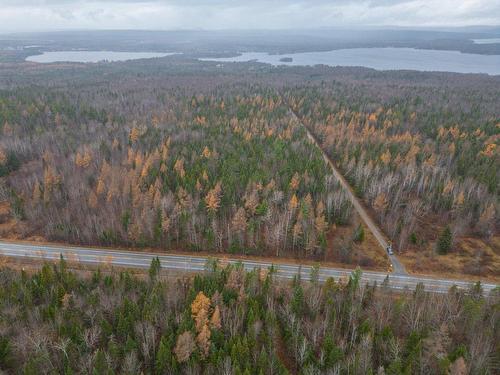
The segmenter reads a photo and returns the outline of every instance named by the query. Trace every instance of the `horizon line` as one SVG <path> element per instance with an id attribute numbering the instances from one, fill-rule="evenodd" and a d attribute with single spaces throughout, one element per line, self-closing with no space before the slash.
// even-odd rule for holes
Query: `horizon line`
<path id="1" fill-rule="evenodd" d="M 500 28 L 500 24 L 495 24 L 491 25 L 485 24 L 476 24 L 478 25 L 444 26 L 417 26 L 395 25 L 367 25 L 359 26 L 355 25 L 347 26 L 332 26 L 310 27 L 284 28 L 184 28 L 163 29 L 153 28 L 85 28 L 49 29 L 29 30 L 0 30 L 0 34 L 24 34 L 78 32 L 157 32 L 219 32 L 230 31 L 237 32 L 268 31 L 272 32 L 281 31 L 311 31 L 334 30 L 352 30 L 356 31 L 371 30 L 392 30 L 437 31 L 447 32 L 447 30 L 471 29 L 478 28 L 491 29 Z"/>

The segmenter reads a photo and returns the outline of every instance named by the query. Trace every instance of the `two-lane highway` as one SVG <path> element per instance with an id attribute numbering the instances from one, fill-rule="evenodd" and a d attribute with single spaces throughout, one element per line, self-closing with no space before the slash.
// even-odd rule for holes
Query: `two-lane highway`
<path id="1" fill-rule="evenodd" d="M 68 260 L 85 264 L 96 265 L 100 264 L 131 268 L 149 268 L 152 258 L 159 256 L 162 268 L 190 272 L 203 272 L 208 258 L 201 256 L 177 255 L 167 255 L 143 252 L 65 246 L 57 245 L 45 245 L 30 243 L 13 243 L 0 241 L 0 255 L 17 259 L 54 261 L 59 259 L 61 255 Z M 470 288 L 472 282 L 455 280 L 439 279 L 425 277 L 390 274 L 388 286 L 395 289 L 407 289 L 414 290 L 418 283 L 424 284 L 425 290 L 440 293 L 446 293 L 453 285 L 465 289 Z M 299 274 L 304 281 L 309 279 L 311 271 L 311 265 L 288 264 L 280 263 L 274 264 L 263 261 L 231 259 L 223 259 L 229 263 L 242 263 L 245 269 L 249 271 L 258 268 L 265 269 L 274 266 L 277 276 L 281 278 L 290 279 Z M 319 272 L 319 280 L 324 281 L 331 276 L 336 280 L 342 279 L 347 280 L 352 271 L 321 266 Z M 379 272 L 362 272 L 362 283 L 381 284 L 389 275 Z M 488 293 L 498 286 L 494 284 L 482 283 L 484 292 Z"/>

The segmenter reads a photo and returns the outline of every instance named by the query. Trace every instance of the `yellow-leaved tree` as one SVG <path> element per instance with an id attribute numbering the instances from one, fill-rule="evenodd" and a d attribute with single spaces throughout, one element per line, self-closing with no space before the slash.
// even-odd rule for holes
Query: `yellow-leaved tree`
<path id="1" fill-rule="evenodd" d="M 298 207 L 299 203 L 299 201 L 296 195 L 294 194 L 293 194 L 290 200 L 289 204 L 290 210 L 294 210 Z"/>
<path id="2" fill-rule="evenodd" d="M 291 180 L 289 185 L 292 190 L 297 190 L 300 184 L 300 177 L 298 173 L 296 172 L 293 176 Z"/>
<path id="3" fill-rule="evenodd" d="M 199 333 L 203 327 L 203 325 L 207 324 L 211 303 L 210 298 L 207 297 L 203 292 L 199 292 L 194 300 L 191 305 L 191 311 L 192 317 L 195 321 L 196 329 Z"/>
<path id="4" fill-rule="evenodd" d="M 140 131 L 135 125 L 130 131 L 129 136 L 130 141 L 133 145 L 137 141 L 140 135 Z"/>
<path id="5" fill-rule="evenodd" d="M 182 179 L 185 175 L 184 165 L 184 161 L 181 157 L 180 159 L 177 159 L 174 165 L 174 169 L 178 174 Z"/>
<path id="6" fill-rule="evenodd" d="M 202 155 L 206 158 L 210 158 L 211 154 L 211 151 L 210 150 L 206 145 L 203 150 Z"/>
<path id="7" fill-rule="evenodd" d="M 207 210 L 212 213 L 216 213 L 219 207 L 220 207 L 221 191 L 221 186 L 220 182 L 218 182 L 215 187 L 208 192 L 205 198 L 205 202 L 207 207 Z"/>

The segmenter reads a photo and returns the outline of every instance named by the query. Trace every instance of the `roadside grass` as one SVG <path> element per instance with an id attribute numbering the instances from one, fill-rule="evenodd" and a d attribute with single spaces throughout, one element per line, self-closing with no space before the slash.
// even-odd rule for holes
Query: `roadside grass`
<path id="1" fill-rule="evenodd" d="M 398 257 L 410 273 L 415 274 L 426 274 L 447 277 L 457 277 L 472 278 L 480 276 L 486 280 L 500 283 L 500 236 L 496 236 L 487 242 L 479 239 L 467 237 L 463 237 L 457 238 L 450 252 L 445 255 L 440 255 L 436 253 L 434 240 L 425 246 L 418 247 L 414 246 L 410 247 L 402 254 Z"/>

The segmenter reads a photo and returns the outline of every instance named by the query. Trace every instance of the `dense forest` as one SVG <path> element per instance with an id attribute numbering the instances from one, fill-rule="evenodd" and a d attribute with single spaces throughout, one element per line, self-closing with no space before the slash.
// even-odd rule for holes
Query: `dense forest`
<path id="1" fill-rule="evenodd" d="M 355 186 L 359 194 L 365 197 L 379 213 L 392 238 L 398 237 L 400 247 L 404 247 L 416 228 L 418 219 L 427 217 L 431 213 L 449 217 L 455 234 L 459 235 L 470 229 L 484 237 L 493 236 L 498 189 L 500 156 L 497 147 L 500 137 L 500 117 L 490 117 L 475 109 L 469 118 L 464 118 L 462 113 L 446 112 L 444 102 L 440 106 L 437 98 L 431 97 L 432 107 L 421 98 L 425 93 L 415 93 L 413 99 L 402 102 L 399 98 L 382 99 L 370 93 L 356 100 L 346 101 L 346 94 L 342 89 L 332 85 L 321 90 L 304 89 L 294 93 L 293 108 L 300 113 L 303 121 L 311 125 L 323 142 L 324 146 L 339 163 Z"/>
<path id="2" fill-rule="evenodd" d="M 447 294 L 428 293 L 420 286 L 414 291 L 394 291 L 383 285 L 377 287 L 360 285 L 360 271 L 355 271 L 346 283 L 330 279 L 321 285 L 316 278 L 318 268 L 312 268 L 310 281 L 304 282 L 298 278 L 284 283 L 275 278 L 273 270 L 256 270 L 246 273 L 240 265 L 221 266 L 214 260 L 207 261 L 206 272 L 192 277 L 167 276 L 157 260 L 153 260 L 148 274 L 133 275 L 127 271 L 99 270 L 83 274 L 79 271 L 70 271 L 63 258 L 59 263 L 46 264 L 35 273 L 4 268 L 0 272 L 0 372 L 25 374 L 301 374 L 498 374 L 500 359 L 499 294 L 483 296 L 479 283 L 467 290 L 450 289 Z"/>
<path id="3" fill-rule="evenodd" d="M 498 255 L 498 225 L 500 172 L 500 112 L 494 96 L 488 96 L 479 89 L 466 88 L 416 87 L 404 88 L 387 85 L 382 92 L 365 87 L 361 89 L 326 83 L 316 88 L 307 87 L 297 88 L 287 94 L 293 109 L 318 138 L 324 148 L 340 167 L 359 195 L 373 208 L 380 223 L 398 248 L 403 250 L 409 247 L 424 248 L 432 244 L 437 252 L 445 254 L 460 245 L 461 240 L 468 237 L 478 238 L 494 246 L 480 255 L 486 264 Z M 476 267 L 481 265 L 469 264 L 468 271 L 472 273 L 480 272 Z"/>
<path id="4" fill-rule="evenodd" d="M 448 272 L 500 276 L 499 171 L 500 82 L 496 77 L 439 73 L 383 72 L 352 68 L 275 68 L 255 63 L 228 64 L 222 68 L 212 63 L 177 57 L 167 60 L 148 60 L 111 64 L 6 65 L 0 72 L 0 236 L 87 244 L 309 258 L 386 268 L 387 262 L 379 248 L 365 241 L 365 232 L 345 195 L 323 160 L 320 150 L 309 142 L 303 125 L 308 126 L 369 208 L 410 269 L 419 272 Z"/>
<path id="5" fill-rule="evenodd" d="M 332 225 L 344 225 L 351 221 L 351 206 L 316 148 L 308 142 L 303 129 L 276 92 L 256 87 L 223 86 L 204 93 L 195 94 L 175 87 L 162 90 L 120 93 L 114 90 L 81 92 L 74 96 L 64 93 L 22 91 L 0 95 L 2 132 L 0 144 L 0 162 L 2 175 L 20 169 L 8 177 L 14 214 L 25 222 L 29 232 L 38 232 L 47 239 L 92 244 L 150 246 L 172 249 L 213 250 L 262 255 L 267 250 L 278 256 L 283 253 L 301 257 L 324 254 L 327 244 L 326 235 Z M 96 108 L 93 102 L 99 102 L 102 108 Z"/>

